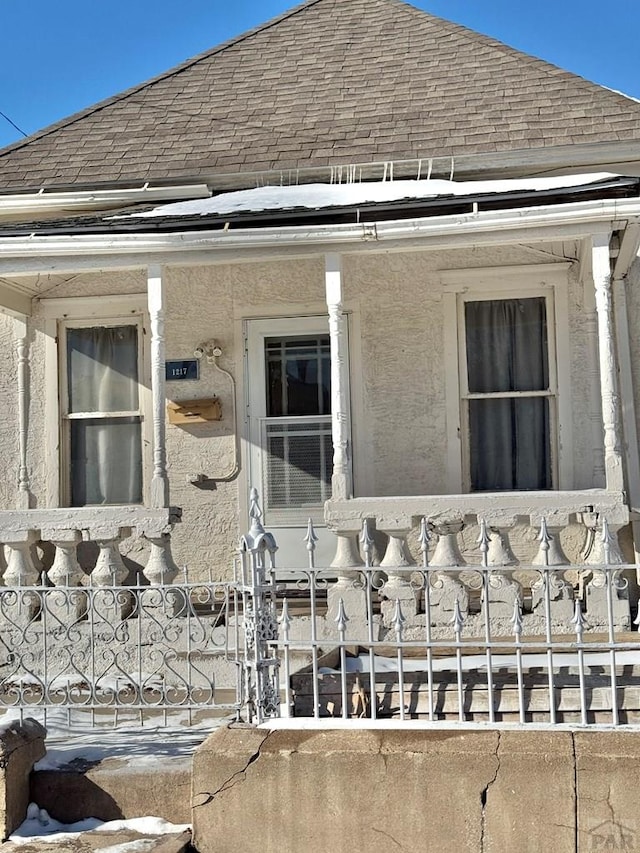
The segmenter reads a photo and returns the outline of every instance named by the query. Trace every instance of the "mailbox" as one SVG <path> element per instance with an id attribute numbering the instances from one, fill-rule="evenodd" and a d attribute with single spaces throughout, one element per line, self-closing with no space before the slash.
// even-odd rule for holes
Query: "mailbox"
<path id="1" fill-rule="evenodd" d="M 167 404 L 167 410 L 170 424 L 182 425 L 221 420 L 222 416 L 221 404 L 218 397 L 212 397 L 193 400 L 177 401 L 169 401 Z"/>

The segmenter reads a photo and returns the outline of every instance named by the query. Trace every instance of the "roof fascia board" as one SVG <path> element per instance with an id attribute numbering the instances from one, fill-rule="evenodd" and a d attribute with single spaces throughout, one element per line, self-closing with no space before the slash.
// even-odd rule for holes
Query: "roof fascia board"
<path id="1" fill-rule="evenodd" d="M 156 263 L 188 264 L 240 260 L 256 260 L 262 257 L 313 255 L 319 251 L 406 250 L 412 248 L 442 248 L 577 239 L 612 228 L 616 220 L 640 219 L 640 198 L 591 202 L 584 202 L 549 208 L 531 208 L 358 225 L 320 226 L 311 227 L 165 234 L 141 234 L 110 236 L 39 237 L 35 236 L 0 239 L 0 275 L 17 276 L 46 272 L 76 272 L 118 268 L 132 269 L 147 264 L 151 255 Z"/>
<path id="2" fill-rule="evenodd" d="M 552 231 L 547 227 L 524 227 L 507 231 L 485 231 L 473 233 L 453 232 L 447 235 L 418 236 L 377 240 L 375 236 L 339 241 L 326 234 L 324 241 L 264 244 L 255 246 L 225 245 L 220 242 L 186 250 L 165 248 L 154 251 L 114 251 L 107 254 L 93 253 L 54 255 L 44 253 L 30 257 L 0 257 L 0 276 L 18 278 L 39 274 L 79 274 L 99 272 L 107 270 L 136 270 L 147 266 L 151 254 L 154 263 L 183 267 L 260 261 L 265 260 L 312 258 L 320 253 L 333 252 L 350 254 L 372 252 L 398 253 L 410 251 L 460 249 L 485 246 L 499 246 L 580 240 L 601 232 L 604 227 L 611 227 L 612 220 L 589 225 L 557 225 Z"/>
<path id="3" fill-rule="evenodd" d="M 558 205 L 483 211 L 423 218 L 349 224 L 305 226 L 188 232 L 57 236 L 39 236 L 35 233 L 22 237 L 0 238 L 0 257 L 45 255 L 88 254 L 116 252 L 154 252 L 178 249 L 185 251 L 204 248 L 308 244 L 335 242 L 343 243 L 412 237 L 446 236 L 452 233 L 480 233 L 485 230 L 511 230 L 533 225 L 551 227 L 561 224 L 591 224 L 640 216 L 640 198 L 595 200 Z M 590 233 L 589 228 L 585 228 L 584 234 Z"/>
<path id="4" fill-rule="evenodd" d="M 2 312 L 18 318 L 32 315 L 32 298 L 19 290 L 13 288 L 9 283 L 0 282 L 0 304 Z"/>
<path id="5" fill-rule="evenodd" d="M 37 193 L 30 193 L 0 196 L 0 218 L 21 214 L 78 210 L 97 210 L 136 203 L 154 203 L 158 201 L 207 199 L 211 194 L 206 184 L 159 187 L 151 187 L 146 184 L 138 188 L 122 189 L 99 189 L 87 191 L 59 192 L 43 190 Z"/>

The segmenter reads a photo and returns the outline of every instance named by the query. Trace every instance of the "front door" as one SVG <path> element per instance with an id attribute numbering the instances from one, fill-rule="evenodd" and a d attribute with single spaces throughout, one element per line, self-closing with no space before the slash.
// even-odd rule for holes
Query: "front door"
<path id="1" fill-rule="evenodd" d="M 307 556 L 304 540 L 309 517 L 313 520 L 319 540 L 317 544 L 317 565 L 328 565 L 334 556 L 335 540 L 324 528 L 323 504 L 330 497 L 332 466 L 330 360 L 330 346 L 327 316 L 247 321 L 246 329 L 247 351 L 247 407 L 249 450 L 249 475 L 247 485 L 259 490 L 265 527 L 274 533 L 279 546 L 277 561 L 283 567 L 306 566 Z"/>

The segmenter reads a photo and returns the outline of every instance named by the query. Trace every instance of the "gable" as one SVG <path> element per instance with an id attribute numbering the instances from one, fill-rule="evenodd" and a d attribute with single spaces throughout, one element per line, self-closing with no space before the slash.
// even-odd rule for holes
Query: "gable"
<path id="1" fill-rule="evenodd" d="M 59 123 L 0 152 L 0 184 L 6 192 L 55 186 L 202 180 L 213 183 L 226 174 L 281 170 L 289 182 L 297 181 L 297 170 L 363 163 L 508 152 L 520 149 L 640 140 L 640 104 L 463 27 L 429 15 L 398 0 L 310 0 L 306 4 L 155 79 Z"/>

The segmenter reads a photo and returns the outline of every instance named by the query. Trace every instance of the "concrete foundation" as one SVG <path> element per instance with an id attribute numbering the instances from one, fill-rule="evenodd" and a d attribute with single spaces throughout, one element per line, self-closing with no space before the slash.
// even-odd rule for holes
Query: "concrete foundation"
<path id="1" fill-rule="evenodd" d="M 29 777 L 34 764 L 45 755 L 44 742 L 46 731 L 40 724 L 33 720 L 27 719 L 21 723 L 15 722 L 0 726 L 0 826 L 1 840 L 5 840 L 25 819 L 29 800 Z"/>
<path id="2" fill-rule="evenodd" d="M 634 783 L 640 752 L 640 732 L 565 731 L 372 729 L 362 730 L 256 730 L 244 726 L 217 730 L 195 753 L 193 771 L 193 805 L 194 843 L 200 853 L 276 853 L 351 853 L 401 850 L 407 853 L 584 853 L 595 850 L 640 850 L 640 796 Z"/>
<path id="3" fill-rule="evenodd" d="M 143 761 L 137 766 L 134 750 L 129 760 L 114 758 L 106 759 L 91 767 L 74 769 L 73 766 L 59 770 L 37 770 L 31 775 L 31 799 L 56 819 L 64 823 L 72 823 L 90 816 L 106 821 L 153 815 L 177 824 L 191 823 L 190 802 L 191 757 L 166 759 L 150 764 Z"/>

